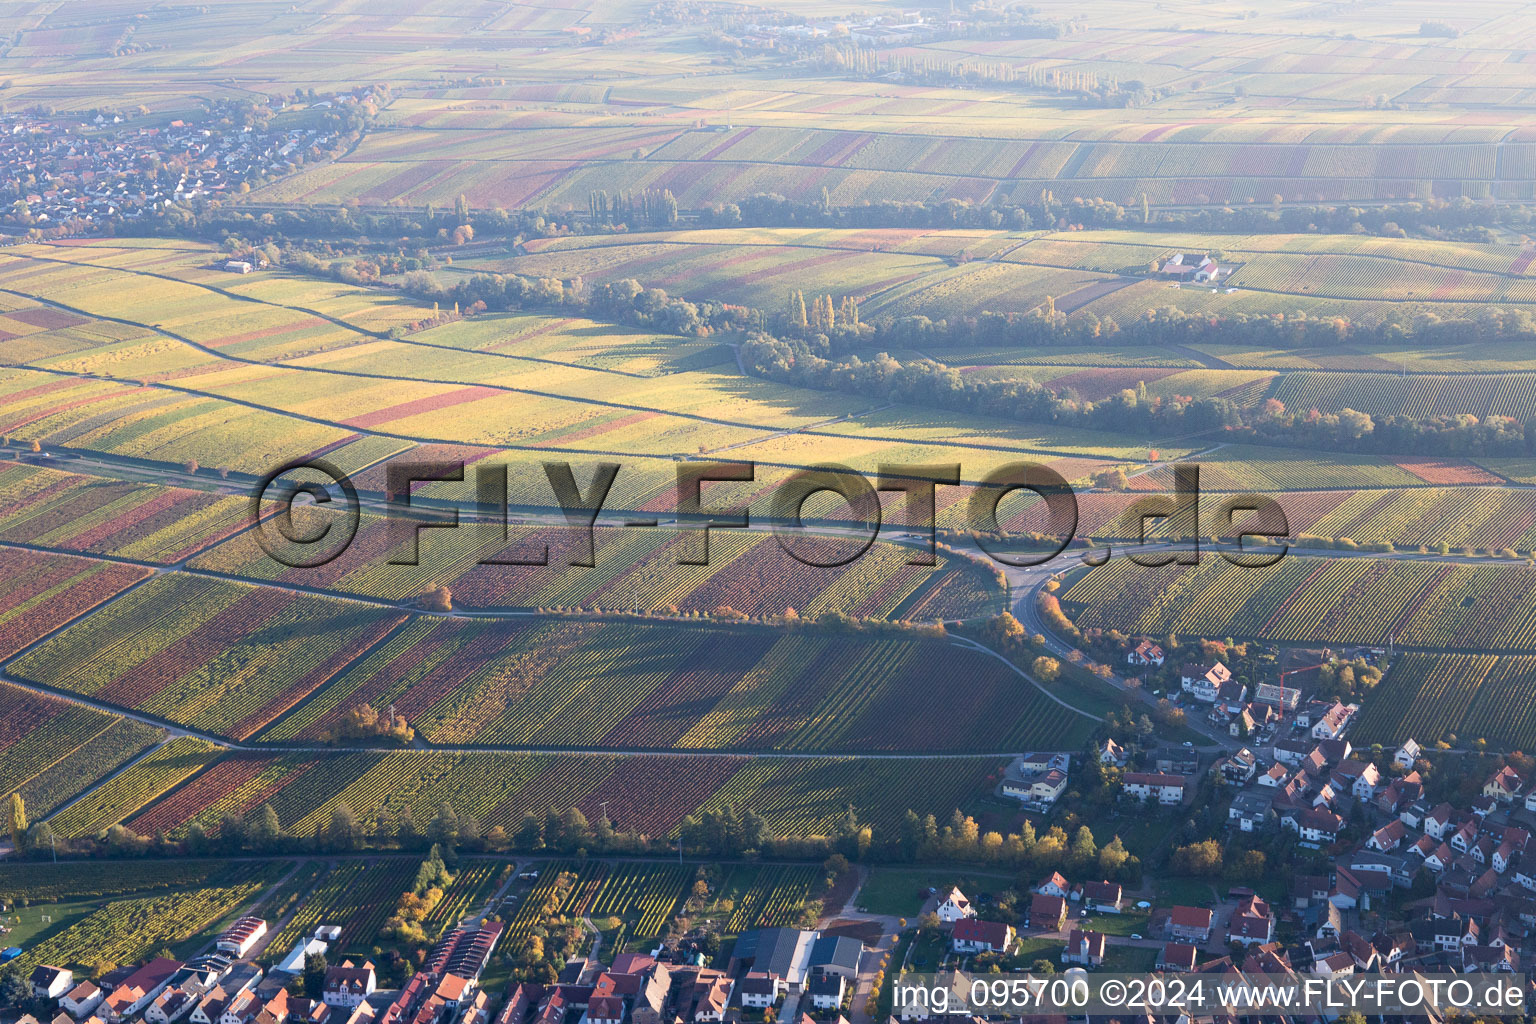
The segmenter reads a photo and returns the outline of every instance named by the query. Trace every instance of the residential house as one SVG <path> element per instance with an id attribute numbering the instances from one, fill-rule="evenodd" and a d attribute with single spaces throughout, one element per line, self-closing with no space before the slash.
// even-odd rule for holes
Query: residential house
<path id="1" fill-rule="evenodd" d="M 1197 947 L 1191 944 L 1179 942 L 1168 942 L 1163 947 L 1155 966 L 1156 970 L 1175 972 L 1192 972 L 1195 968 L 1198 952 Z"/>
<path id="2" fill-rule="evenodd" d="M 76 985 L 64 995 L 60 997 L 59 1004 L 62 1009 L 73 1017 L 81 1019 L 89 1015 L 104 998 L 104 993 L 94 981 L 86 980 Z"/>
<path id="3" fill-rule="evenodd" d="M 1140 667 L 1151 666 L 1160 666 L 1164 664 L 1165 656 L 1162 647 L 1148 639 L 1142 638 L 1127 654 L 1127 664 Z"/>
<path id="4" fill-rule="evenodd" d="M 966 918 L 973 918 L 977 915 L 975 908 L 957 887 L 953 887 L 940 898 L 936 909 L 936 913 L 942 923 L 951 924 Z"/>
<path id="5" fill-rule="evenodd" d="M 1251 705 L 1247 703 L 1248 690 L 1246 685 L 1236 680 L 1229 680 L 1218 687 L 1214 711 L 1221 714 L 1236 715 L 1246 711 L 1249 717 L 1249 727 L 1250 731 L 1269 722 L 1272 717 L 1278 717 L 1278 713 L 1274 708 L 1264 705 Z"/>
<path id="6" fill-rule="evenodd" d="M 1194 699 L 1207 703 L 1214 703 L 1217 699 L 1220 687 L 1232 679 L 1232 673 L 1226 665 L 1218 660 L 1206 665 L 1186 665 L 1180 671 L 1181 689 Z"/>
<path id="7" fill-rule="evenodd" d="M 197 1004 L 198 1000 L 194 994 L 178 987 L 168 987 L 155 998 L 144 1012 L 145 1024 L 173 1024 L 190 1014 Z"/>
<path id="8" fill-rule="evenodd" d="M 1353 975 L 1356 969 L 1354 958 L 1346 951 L 1340 951 L 1314 958 L 1312 969 L 1313 974 L 1332 979 Z"/>
<path id="9" fill-rule="evenodd" d="M 1099 759 L 1101 764 L 1116 767 L 1124 767 L 1127 757 L 1125 749 L 1112 738 L 1106 738 L 1099 746 Z"/>
<path id="10" fill-rule="evenodd" d="M 1271 747 L 1272 758 L 1278 763 L 1283 764 L 1295 769 L 1300 766 L 1303 760 L 1314 748 L 1314 744 L 1300 740 L 1287 738 L 1275 740 Z"/>
<path id="11" fill-rule="evenodd" d="M 1344 931 L 1342 919 L 1342 912 L 1337 905 L 1329 901 L 1325 901 L 1321 904 L 1317 927 L 1313 934 L 1317 940 L 1338 939 Z"/>
<path id="12" fill-rule="evenodd" d="M 1184 798 L 1185 780 L 1184 776 L 1153 772 L 1129 772 L 1124 775 L 1122 780 L 1124 791 L 1130 795 L 1144 802 L 1151 799 L 1164 806 L 1178 805 Z"/>
<path id="13" fill-rule="evenodd" d="M 1394 819 L 1375 831 L 1366 841 L 1366 846 L 1370 849 L 1380 852 L 1389 852 L 1397 848 L 1407 835 L 1407 828 L 1401 820 Z"/>
<path id="14" fill-rule="evenodd" d="M 118 985 L 114 987 L 98 1007 L 98 1015 L 110 1024 L 120 1021 L 139 1013 L 166 987 L 172 976 L 184 966 L 181 961 L 157 957 L 133 971 Z"/>
<path id="15" fill-rule="evenodd" d="M 1259 792 L 1253 791 L 1246 791 L 1237 794 L 1233 799 L 1228 811 L 1229 823 L 1234 824 L 1241 832 L 1253 832 L 1262 831 L 1274 819 L 1273 799 Z"/>
<path id="16" fill-rule="evenodd" d="M 1332 882 L 1327 875 L 1302 875 L 1298 874 L 1291 877 L 1291 891 L 1293 904 L 1296 909 L 1307 909 L 1327 901 Z"/>
<path id="17" fill-rule="evenodd" d="M 807 989 L 812 1006 L 817 1009 L 827 1011 L 837 1009 L 843 1003 L 848 987 L 848 980 L 841 974 L 819 972 L 811 976 Z"/>
<path id="18" fill-rule="evenodd" d="M 1410 770 L 1421 756 L 1422 748 L 1414 739 L 1409 738 L 1396 750 L 1393 756 L 1393 763 L 1405 770 Z"/>
<path id="19" fill-rule="evenodd" d="M 1052 806 L 1065 791 L 1068 781 L 1068 755 L 1024 755 L 1014 760 L 1005 770 L 1000 788 L 1003 796 L 1020 800 L 1026 807 L 1044 811 Z"/>
<path id="20" fill-rule="evenodd" d="M 202 995 L 189 1017 L 191 1024 L 218 1024 L 221 1020 L 224 1008 L 232 993 L 221 985 L 215 985 Z"/>
<path id="21" fill-rule="evenodd" d="M 1212 926 L 1213 913 L 1210 909 L 1185 906 L 1175 906 L 1171 909 L 1168 925 L 1169 938 L 1174 940 L 1202 944 L 1209 940 Z"/>
<path id="22" fill-rule="evenodd" d="M 33 969 L 29 977 L 29 983 L 33 998 L 47 1000 L 58 999 L 68 993 L 74 987 L 72 970 L 53 966 L 41 965 Z"/>
<path id="23" fill-rule="evenodd" d="M 1422 778 L 1416 770 L 1390 782 L 1375 797 L 1377 809 L 1388 814 L 1397 814 L 1403 806 L 1412 804 L 1420 799 L 1423 794 Z"/>
<path id="24" fill-rule="evenodd" d="M 1268 904 L 1256 896 L 1248 896 L 1241 901 L 1231 917 L 1228 927 L 1228 936 L 1230 941 L 1250 945 L 1270 942 L 1273 937 L 1275 921 Z"/>
<path id="25" fill-rule="evenodd" d="M 1503 804 L 1512 803 L 1520 793 L 1523 787 L 1523 781 L 1514 769 L 1506 765 L 1494 773 L 1485 783 L 1482 789 L 1482 796 L 1492 798 Z"/>
<path id="26" fill-rule="evenodd" d="M 1347 727 L 1350 719 L 1357 707 L 1353 705 L 1345 705 L 1336 701 L 1317 717 L 1311 727 L 1311 734 L 1315 739 L 1326 740 L 1339 738 Z"/>
<path id="27" fill-rule="evenodd" d="M 586 1014 L 587 1024 L 623 1024 L 625 1015 L 625 1004 L 622 998 L 615 996 L 594 996 L 589 999 Z"/>
<path id="28" fill-rule="evenodd" d="M 1090 967 L 1096 967 L 1101 965 L 1104 959 L 1106 947 L 1106 935 L 1095 931 L 1082 931 L 1073 928 L 1069 934 L 1067 944 L 1061 955 L 1061 962 Z"/>
<path id="29" fill-rule="evenodd" d="M 350 1009 L 362 1002 L 376 990 L 376 977 L 374 965 L 367 961 L 358 966 L 349 959 L 336 966 L 329 966 L 325 973 L 322 990 L 322 1000 L 328 1005 Z"/>
<path id="30" fill-rule="evenodd" d="M 1462 958 L 1461 969 L 1463 973 L 1477 972 L 1488 973 L 1511 973 L 1519 970 L 1519 956 L 1517 951 L 1510 946 L 1464 945 L 1460 950 Z"/>
<path id="31" fill-rule="evenodd" d="M 702 1024 L 719 1024 L 724 1018 L 734 985 L 730 977 L 719 971 L 700 971 L 691 988 L 688 998 L 688 1005 L 692 1007 L 691 1019 Z"/>
<path id="32" fill-rule="evenodd" d="M 774 1005 L 787 990 L 787 984 L 780 978 L 765 971 L 753 970 L 740 979 L 737 988 L 741 1003 L 745 1008 L 764 1009 Z"/>
<path id="33" fill-rule="evenodd" d="M 1064 876 L 1058 871 L 1054 871 L 1035 887 L 1034 891 L 1041 894 L 1050 895 L 1066 898 L 1070 896 L 1070 885 Z"/>
<path id="34" fill-rule="evenodd" d="M 1232 755 L 1218 763 L 1218 770 L 1226 781 L 1241 786 L 1254 778 L 1258 771 L 1258 763 L 1256 755 L 1245 746 Z"/>
<path id="35" fill-rule="evenodd" d="M 1099 913 L 1121 913 L 1123 903 L 1123 890 L 1121 884 L 1107 881 L 1084 883 L 1082 887 L 1082 900 L 1086 908 Z"/>
<path id="36" fill-rule="evenodd" d="M 959 921 L 955 924 L 951 939 L 953 949 L 958 953 L 1005 952 L 1013 945 L 1015 934 L 1013 927 L 1000 922 L 984 921 L 974 918 Z"/>
<path id="37" fill-rule="evenodd" d="M 1064 926 L 1067 915 L 1067 902 L 1059 897 L 1035 893 L 1031 900 L 1029 915 L 1029 924 L 1031 928 L 1041 931 L 1060 931 Z"/>
<path id="38" fill-rule="evenodd" d="M 831 973 L 840 975 L 850 982 L 856 982 L 863 945 L 859 940 L 845 936 L 822 935 L 813 942 L 808 967 L 810 974 Z"/>
<path id="39" fill-rule="evenodd" d="M 1337 842 L 1338 836 L 1344 825 L 1343 819 L 1335 813 L 1320 807 L 1312 807 L 1287 816 L 1282 823 L 1296 831 L 1302 844 L 1317 848 L 1329 846 Z"/>
<path id="40" fill-rule="evenodd" d="M 1367 801 L 1373 799 L 1376 791 L 1381 784 L 1381 774 L 1373 763 L 1351 759 L 1343 762 L 1334 771 L 1334 777 L 1347 785 L 1338 788 L 1347 788 L 1351 795 L 1358 800 Z"/>

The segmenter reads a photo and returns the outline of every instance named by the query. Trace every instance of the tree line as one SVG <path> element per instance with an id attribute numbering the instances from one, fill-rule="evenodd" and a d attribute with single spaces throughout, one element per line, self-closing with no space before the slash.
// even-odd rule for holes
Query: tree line
<path id="1" fill-rule="evenodd" d="M 1323 449 L 1408 454 L 1475 455 L 1536 455 L 1536 422 L 1497 416 L 1446 415 L 1374 417 L 1362 411 L 1287 410 L 1275 399 L 1250 409 L 1220 397 L 1149 396 L 1143 386 L 1095 402 L 1025 377 L 1002 380 L 972 379 L 934 358 L 899 360 L 880 348 L 921 350 L 988 347 L 1234 345 L 1282 349 L 1351 346 L 1431 347 L 1500 342 L 1536 343 L 1536 319 L 1527 311 L 1486 307 L 1471 316 L 1448 318 L 1429 312 L 1387 316 L 1371 322 L 1296 313 L 1196 313 L 1169 306 L 1121 321 L 1087 312 L 1067 317 L 1049 295 L 1031 312 L 988 312 L 935 320 L 923 315 L 863 319 L 853 300 L 791 293 L 784 309 L 775 313 L 718 301 L 689 301 L 629 278 L 595 285 L 582 280 L 479 273 L 445 286 L 425 272 L 411 272 L 397 286 L 413 297 L 471 312 L 558 308 L 684 337 L 707 337 L 722 331 L 749 331 L 739 353 L 748 373 L 784 383 L 1019 421 L 1146 434 L 1185 434 L 1222 430 L 1256 443 Z"/>

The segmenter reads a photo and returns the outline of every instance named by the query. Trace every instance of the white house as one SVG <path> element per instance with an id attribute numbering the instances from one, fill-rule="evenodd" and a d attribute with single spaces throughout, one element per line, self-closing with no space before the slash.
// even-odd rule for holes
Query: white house
<path id="1" fill-rule="evenodd" d="M 1322 808 L 1313 807 L 1284 819 L 1284 823 L 1297 832 L 1302 844 L 1318 847 L 1330 845 L 1336 842 L 1344 824 L 1343 819 L 1333 812 Z"/>
<path id="2" fill-rule="evenodd" d="M 841 1006 L 847 989 L 847 981 L 841 974 L 828 972 L 818 972 L 809 981 L 807 991 L 812 1005 L 819 1010 L 832 1010 Z"/>
<path id="3" fill-rule="evenodd" d="M 199 1001 L 194 995 L 180 988 L 166 988 L 150 1005 L 144 1012 L 144 1018 L 147 1024 L 172 1024 L 189 1015 Z"/>
<path id="4" fill-rule="evenodd" d="M 1408 738 L 1396 751 L 1393 756 L 1393 763 L 1401 767 L 1405 770 L 1410 770 L 1420 757 L 1422 753 L 1422 748 L 1414 739 Z"/>
<path id="5" fill-rule="evenodd" d="M 1046 877 L 1034 888 L 1036 893 L 1055 896 L 1066 899 L 1071 895 L 1071 886 L 1065 877 L 1058 871 L 1054 871 Z"/>
<path id="6" fill-rule="evenodd" d="M 957 887 L 953 887 L 947 893 L 942 895 L 936 909 L 936 913 L 942 923 L 951 924 L 967 918 L 973 918 L 977 915 L 975 908 Z"/>
<path id="7" fill-rule="evenodd" d="M 331 1006 L 346 1008 L 354 1008 L 376 990 L 376 979 L 374 965 L 368 960 L 358 967 L 349 959 L 343 961 L 341 965 L 328 967 L 323 982 L 322 1001 Z"/>
<path id="8" fill-rule="evenodd" d="M 1015 934 L 1012 926 L 998 922 L 967 919 L 956 923 L 951 939 L 954 950 L 961 953 L 1004 952 L 1013 945 Z"/>
<path id="9" fill-rule="evenodd" d="M 60 998 L 59 1003 L 62 1010 L 78 1019 L 84 1018 L 94 1010 L 104 997 L 104 992 L 92 981 L 86 980 L 81 982 Z"/>
<path id="10" fill-rule="evenodd" d="M 1101 913 L 1121 913 L 1123 901 L 1123 890 L 1120 883 L 1105 881 L 1084 883 L 1082 887 L 1082 901 L 1086 908 Z"/>
<path id="11" fill-rule="evenodd" d="M 1143 639 L 1127 653 L 1127 664 L 1134 666 L 1162 666 L 1166 660 L 1162 647 L 1147 639 Z"/>
<path id="12" fill-rule="evenodd" d="M 1215 661 L 1208 665 L 1186 665 L 1180 670 L 1181 689 L 1194 699 L 1209 703 L 1215 703 L 1221 686 L 1232 679 L 1232 672 L 1223 662 Z"/>
<path id="13" fill-rule="evenodd" d="M 1347 705 L 1335 702 L 1318 716 L 1311 728 L 1311 735 L 1316 739 L 1337 739 L 1342 735 L 1347 726 L 1352 715 L 1357 709 L 1357 705 Z"/>
<path id="14" fill-rule="evenodd" d="M 32 970 L 29 980 L 31 991 L 34 998 L 48 1000 L 57 999 L 63 996 L 73 988 L 73 975 L 71 970 L 54 966 L 40 965 Z"/>
<path id="15" fill-rule="evenodd" d="M 1178 805 L 1184 798 L 1185 780 L 1184 776 L 1155 772 L 1134 772 L 1123 775 L 1123 787 L 1126 793 L 1144 802 L 1151 799 L 1165 806 Z"/>
<path id="16" fill-rule="evenodd" d="M 776 975 L 763 971 L 749 971 L 740 981 L 737 986 L 741 1003 L 744 1007 L 763 1009 L 773 1006 L 788 989 L 787 983 Z"/>
<path id="17" fill-rule="evenodd" d="M 1096 968 L 1103 963 L 1107 944 L 1106 937 L 1103 933 L 1073 929 L 1069 934 L 1068 942 L 1061 955 L 1061 962 Z"/>

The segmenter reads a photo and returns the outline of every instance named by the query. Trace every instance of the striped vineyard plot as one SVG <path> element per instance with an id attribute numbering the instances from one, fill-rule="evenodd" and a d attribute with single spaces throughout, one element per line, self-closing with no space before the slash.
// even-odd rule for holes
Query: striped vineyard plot
<path id="1" fill-rule="evenodd" d="M 8 667 L 21 679 L 69 690 L 211 732 L 245 739 L 299 701 L 405 617 L 375 607 L 177 573 L 160 576 L 101 612 L 69 628 Z"/>

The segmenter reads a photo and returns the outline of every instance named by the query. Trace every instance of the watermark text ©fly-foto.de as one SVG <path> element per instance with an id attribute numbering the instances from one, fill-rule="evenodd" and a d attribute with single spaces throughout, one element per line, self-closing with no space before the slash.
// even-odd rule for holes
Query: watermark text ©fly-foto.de
<path id="1" fill-rule="evenodd" d="M 1076 538 L 1079 518 L 1077 495 L 1070 483 L 1051 467 L 1019 460 L 993 469 L 977 482 L 963 484 L 960 464 L 881 464 L 873 479 L 844 465 L 823 464 L 791 473 L 771 493 L 767 523 L 782 550 L 802 564 L 824 567 L 846 565 L 867 552 L 884 525 L 879 492 L 903 493 L 903 529 L 924 544 L 907 559 L 910 565 L 935 565 L 938 487 L 967 487 L 963 527 L 989 557 L 1006 566 L 1025 567 L 1051 561 Z M 253 534 L 267 555 L 289 567 L 315 567 L 339 558 L 357 535 L 362 507 L 357 488 L 349 476 L 322 458 L 286 463 L 263 476 L 250 493 Z M 498 529 L 503 546 L 511 539 L 507 465 L 478 465 L 467 475 L 464 461 L 399 461 L 385 464 L 384 512 L 392 564 L 417 565 L 422 531 L 460 529 L 461 513 L 454 507 L 427 516 L 411 496 L 415 484 L 470 483 L 478 527 Z M 681 535 L 675 553 L 678 564 L 708 565 L 712 530 L 752 528 L 751 514 L 741 490 L 758 479 L 754 462 L 689 461 L 676 464 L 674 521 Z M 1140 565 L 1197 564 L 1201 558 L 1199 466 L 1177 464 L 1172 493 L 1147 493 L 1130 501 L 1120 520 L 1134 523 L 1141 542 L 1127 556 Z M 543 461 L 542 468 L 553 502 L 573 538 L 564 562 L 572 566 L 594 565 L 594 529 L 622 467 L 616 462 L 595 462 L 577 467 L 566 461 Z M 1214 512 L 1215 551 L 1234 565 L 1259 568 L 1276 564 L 1289 549 L 1282 543 L 1257 551 L 1246 540 L 1282 541 L 1290 535 L 1285 511 L 1272 497 L 1246 494 L 1224 496 Z M 1043 520 L 1028 550 L 1020 550 L 998 519 L 1002 500 L 1020 492 L 1033 494 L 1043 503 Z M 806 523 L 806 502 L 821 494 L 836 496 L 848 508 L 848 517 L 815 525 Z M 548 544 L 479 559 L 486 565 L 550 566 Z M 299 527 L 294 514 L 302 496 L 315 506 L 336 508 L 341 514 Z M 1153 524 L 1176 521 L 1186 524 L 1187 536 L 1152 539 Z M 1112 550 L 1104 545 L 1083 553 L 1088 565 L 1103 564 Z M 657 528 L 659 519 L 638 517 L 622 521 L 629 528 Z M 824 542 L 829 535 L 841 541 L 832 552 Z"/>

